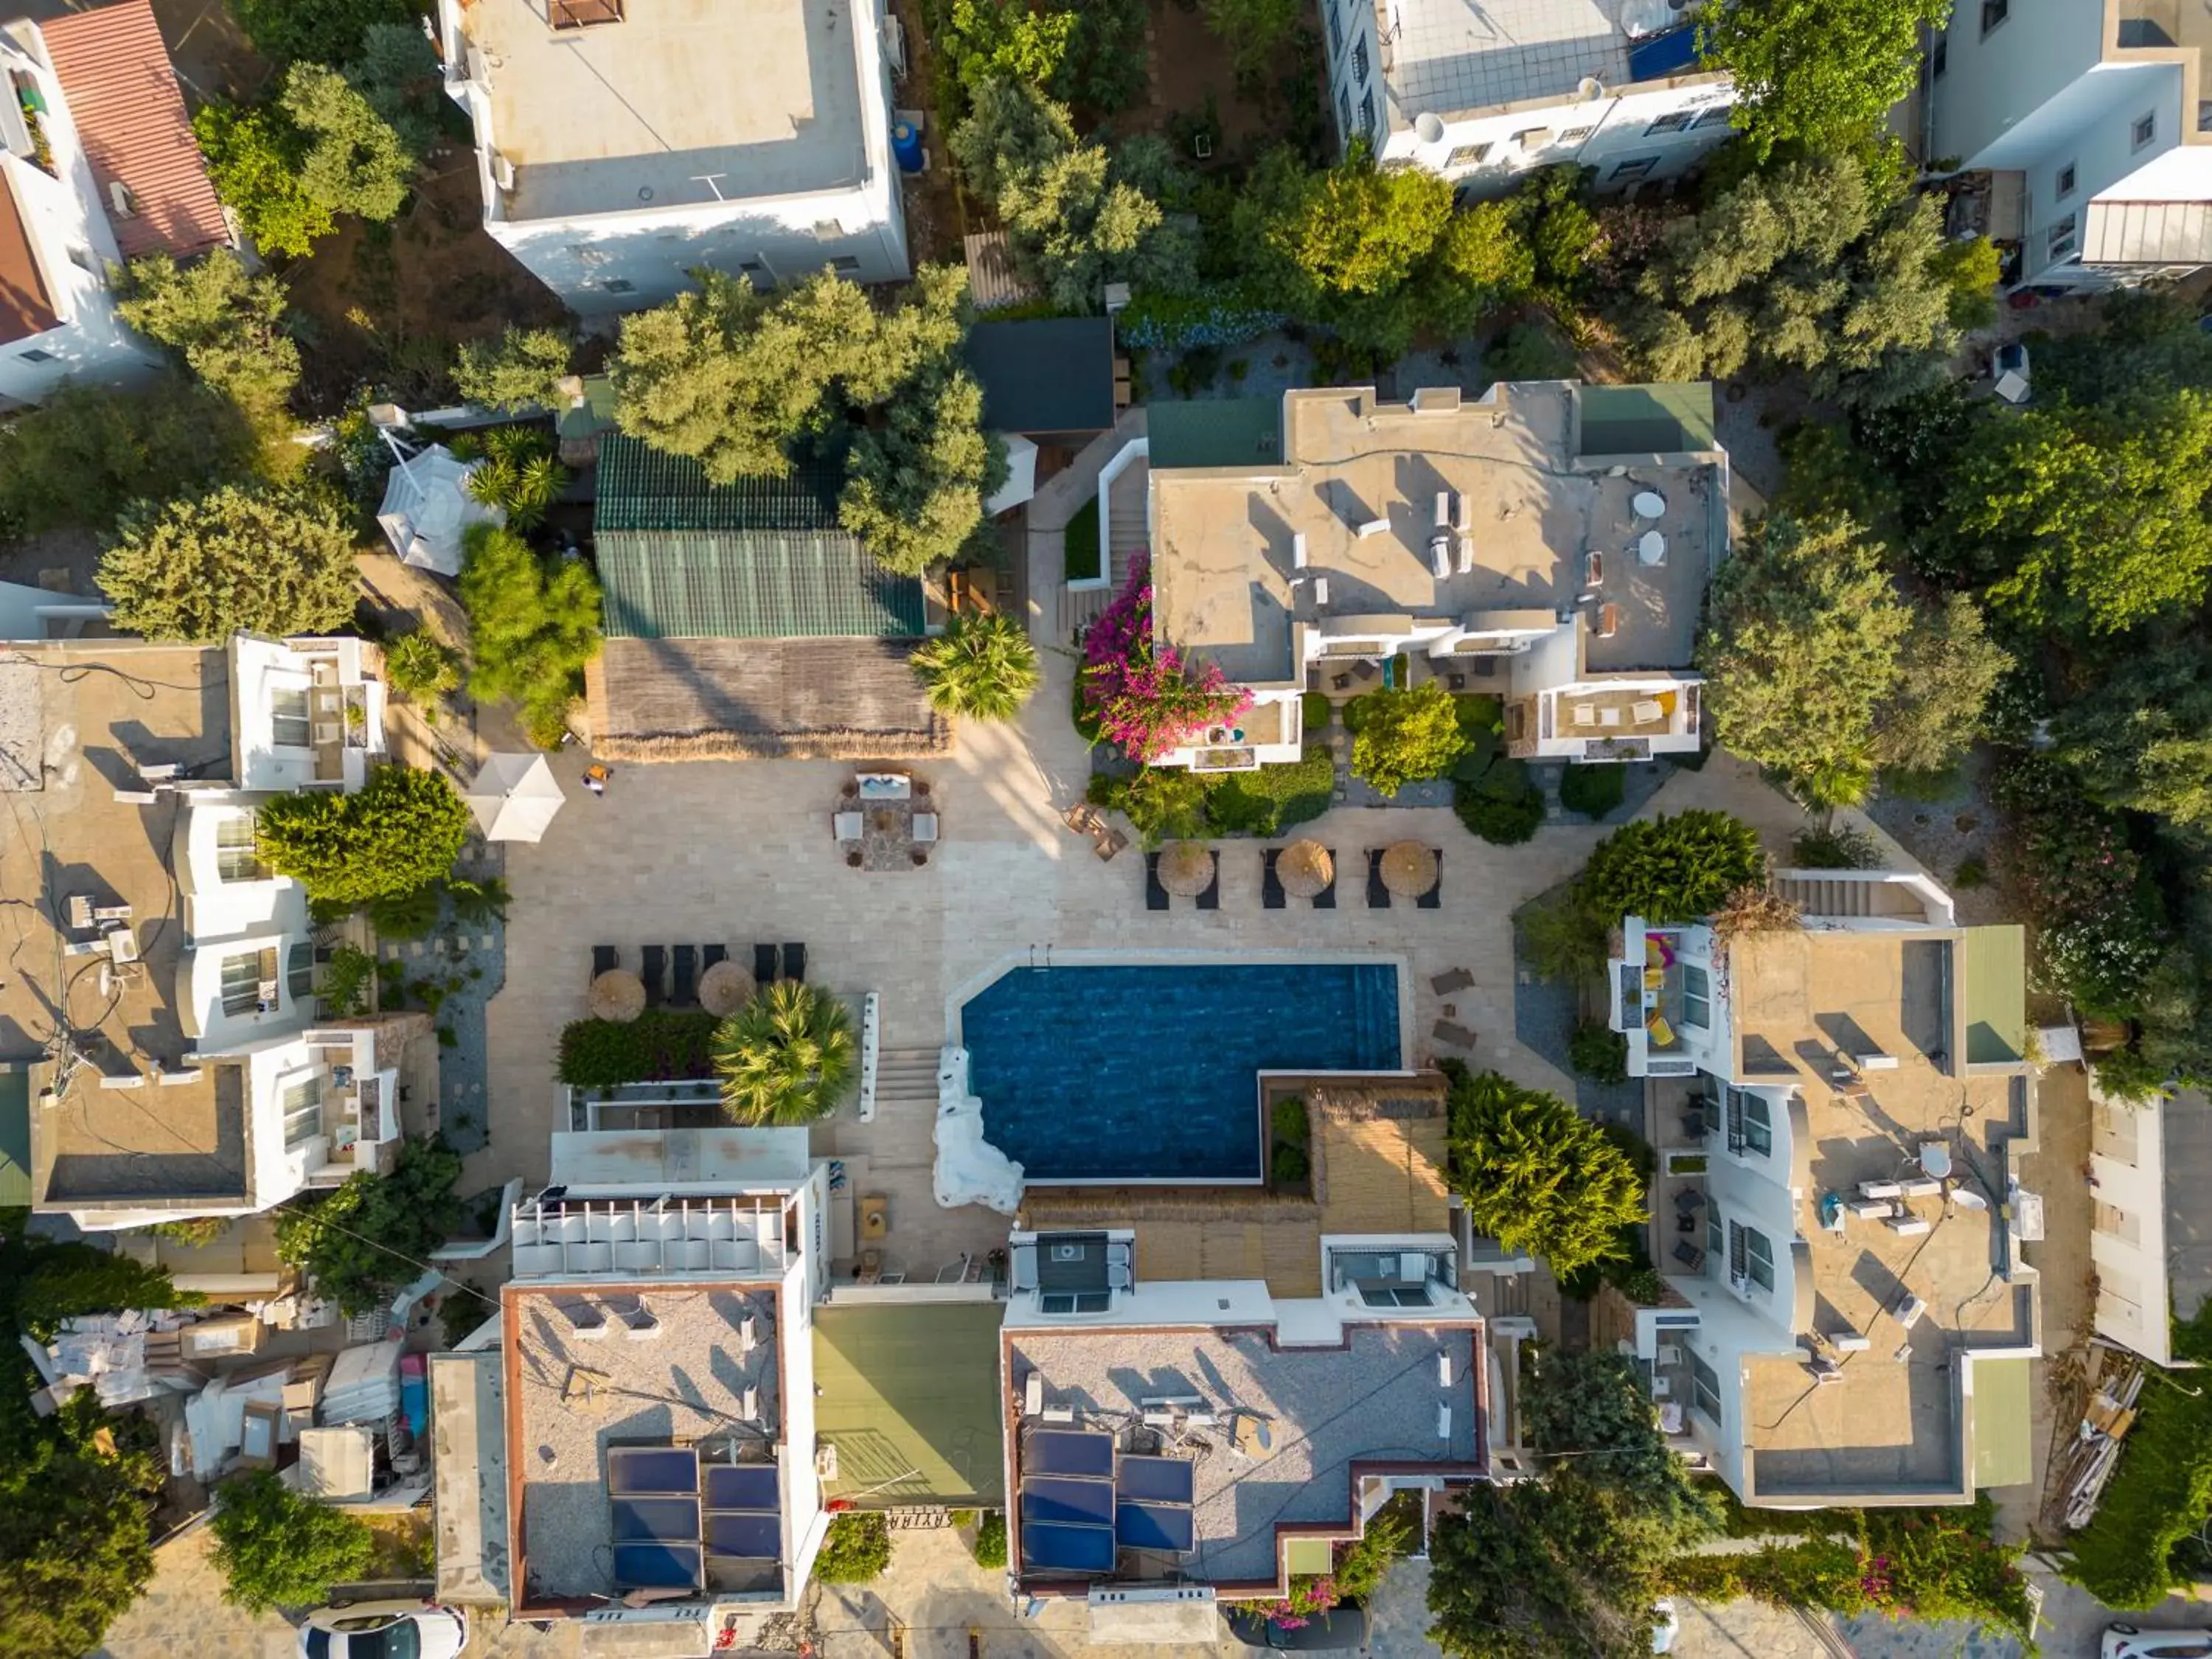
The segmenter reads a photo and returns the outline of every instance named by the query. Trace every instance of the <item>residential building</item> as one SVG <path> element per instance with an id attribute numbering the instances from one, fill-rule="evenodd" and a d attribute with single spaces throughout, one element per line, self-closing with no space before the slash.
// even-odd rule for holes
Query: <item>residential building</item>
<path id="1" fill-rule="evenodd" d="M 830 1166 L 810 1157 L 805 1129 L 558 1132 L 551 1138 L 551 1184 L 512 1214 L 513 1279 L 501 1290 L 497 1387 L 452 1389 L 472 1405 L 473 1444 L 459 1436 L 440 1446 L 440 1528 L 505 1525 L 505 1554 L 478 1553 L 518 1619 L 690 1625 L 716 1632 L 726 1617 L 794 1607 L 828 1525 L 816 1459 L 813 1310 L 830 1282 L 825 1241 Z M 487 1522 L 483 1470 L 495 1458 L 504 1499 Z"/>
<path id="2" fill-rule="evenodd" d="M 1473 9 L 1452 0 L 1320 0 L 1327 44 L 1329 94 L 1343 150 L 1364 142 L 1382 164 L 1418 165 L 1454 181 L 1463 198 L 1500 195 L 1531 168 L 1569 163 L 1589 170 L 1599 189 L 1623 189 L 1679 176 L 1731 135 L 1732 80 L 1699 67 L 1691 14 L 1665 0 L 1506 0 L 1504 4 Z"/>
<path id="3" fill-rule="evenodd" d="M 617 761 L 780 757 L 917 757 L 942 753 L 951 743 L 949 725 L 931 707 L 907 659 L 930 624 L 922 581 L 885 570 L 837 520 L 843 466 L 835 457 L 799 461 L 787 478 L 754 477 L 714 485 L 695 460 L 665 453 L 616 431 L 599 435 L 594 548 L 605 599 L 605 647 L 585 677 L 596 754 Z"/>
<path id="4" fill-rule="evenodd" d="M 225 650 L 104 639 L 17 646 L 0 671 L 0 781 L 42 853 L 39 869 L 20 873 L 19 891 L 44 896 L 26 910 L 16 971 L 0 989 L 0 1057 L 25 1065 L 31 1206 L 94 1230 L 263 1211 L 301 1190 L 388 1165 L 401 1139 L 399 1103 L 411 1087 L 434 1098 L 437 1043 L 425 1013 L 322 1018 L 315 990 L 317 959 L 327 951 L 298 883 L 270 872 L 255 848 L 255 810 L 295 779 L 313 782 L 318 695 L 374 711 L 374 723 L 332 716 L 352 754 L 382 752 L 382 690 L 358 641 L 274 641 L 240 635 Z M 349 787 L 340 768 L 327 786 Z"/>
<path id="5" fill-rule="evenodd" d="M 188 123 L 181 97 L 149 0 L 125 0 L 36 24 L 22 19 L 0 27 L 0 411 L 41 400 L 64 380 L 125 380 L 152 372 L 160 356 L 118 319 L 110 289 L 112 268 L 121 261 L 157 252 L 187 258 L 233 241 Z"/>
<path id="6" fill-rule="evenodd" d="M 993 517 L 1030 501 L 1039 485 L 1114 422 L 1129 395 L 1126 359 L 1117 359 L 1111 319 L 1103 318 L 1036 318 L 1002 322 L 980 321 L 970 327 L 962 346 L 962 358 L 983 393 L 982 425 L 1006 446 L 1008 478 L 984 505 Z"/>
<path id="7" fill-rule="evenodd" d="M 2087 1073 L 2091 1127 L 2090 1184 L 2093 1201 L 2090 1258 L 2094 1270 L 2096 1333 L 2163 1366 L 2175 1364 L 2173 1326 L 2196 1318 L 2212 1293 L 2212 1230 L 2206 1224 L 2204 1194 L 2212 1188 L 2212 1109 L 2201 1092 L 2191 1089 L 2133 1100 L 2107 1096 Z"/>
<path id="8" fill-rule="evenodd" d="M 441 0 L 438 20 L 447 90 L 472 118 L 487 232 L 574 310 L 588 317 L 659 304 L 684 289 L 700 266 L 744 275 L 763 287 L 829 268 L 864 283 L 903 279 L 910 270 L 896 167 L 891 152 L 887 32 L 896 28 L 878 0 L 832 0 L 811 7 L 735 7 L 705 0 L 630 6 L 623 0 Z"/>
<path id="9" fill-rule="evenodd" d="M 2012 1160 L 2037 1146 L 2039 1116 L 2025 1016 L 2024 941 L 2019 927 L 1959 926 L 1949 896 L 1919 872 L 1784 871 L 1776 890 L 1802 908 L 1802 925 L 1723 937 L 1709 921 L 1625 918 L 1610 975 L 1613 1026 L 1627 1038 L 1629 1073 L 1646 1079 L 1653 1143 L 1660 1151 L 1650 1239 L 1667 1294 L 1631 1316 L 1634 1350 L 1651 1368 L 1666 1425 L 1681 1449 L 1713 1468 L 1746 1504 L 1774 1507 L 1966 1503 L 1980 1490 L 2030 1480 L 2030 1360 L 2041 1352 L 2037 1278 L 2020 1253 L 2037 1200 L 2019 1190 Z"/>
<path id="10" fill-rule="evenodd" d="M 1483 1320 L 1467 1294 L 1444 1184 L 1445 1081 L 1431 1073 L 1384 1077 L 1267 1075 L 1268 1100 L 1300 1096 L 1310 1115 L 1312 1165 L 1307 1193 L 1163 1186 L 1028 1188 L 1010 1244 L 1010 1284 L 1001 1359 L 1010 1563 L 1020 1594 L 1087 1598 L 1093 1639 L 1213 1640 L 1217 1601 L 1281 1595 L 1291 1574 L 1328 1571 L 1332 1544 L 1358 1537 L 1367 1519 L 1400 1489 L 1431 1494 L 1487 1476 L 1486 1407 L 1491 1391 Z"/>
<path id="11" fill-rule="evenodd" d="M 1152 450 L 1165 434 L 1133 441 L 1101 477 L 1102 543 L 1119 547 L 1117 506 L 1146 475 L 1154 638 L 1251 693 L 1247 712 L 1165 757 L 1164 763 L 1218 772 L 1297 759 L 1303 749 L 1302 694 L 1439 681 L 1452 691 L 1490 692 L 1503 700 L 1507 749 L 1513 757 L 1613 763 L 1694 750 L 1700 742 L 1702 678 L 1690 668 L 1705 586 L 1727 550 L 1728 460 L 1714 436 L 1710 386 L 1593 387 L 1560 381 L 1497 384 L 1475 400 L 1452 388 L 1420 390 L 1406 404 L 1384 402 L 1372 388 L 1291 390 L 1280 404 L 1278 461 L 1258 439 L 1232 446 L 1255 458 L 1234 464 L 1208 439 L 1199 465 L 1172 465 Z"/>
<path id="12" fill-rule="evenodd" d="M 1984 0 L 1958 8 L 1929 52 L 1927 153 L 1960 170 L 1952 228 L 1986 232 L 2005 254 L 2005 281 L 2014 285 L 2092 289 L 2184 273 L 2212 261 L 2212 106 L 2203 85 L 2202 53 L 2212 40 L 2212 18 L 2179 0 Z"/>

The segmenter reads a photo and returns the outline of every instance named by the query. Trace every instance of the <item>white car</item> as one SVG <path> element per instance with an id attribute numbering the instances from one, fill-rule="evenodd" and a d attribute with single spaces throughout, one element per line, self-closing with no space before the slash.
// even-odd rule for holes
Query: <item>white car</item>
<path id="1" fill-rule="evenodd" d="M 325 1608 L 309 1614 L 299 1633 L 301 1659 L 456 1659 L 468 1644 L 467 1614 L 462 1610 L 430 1601 L 368 1601 Z"/>
<path id="2" fill-rule="evenodd" d="M 2100 1659 L 2212 1659 L 2212 1629 L 2142 1631 L 2130 1625 L 2116 1623 L 2107 1626 L 2102 1638 Z"/>

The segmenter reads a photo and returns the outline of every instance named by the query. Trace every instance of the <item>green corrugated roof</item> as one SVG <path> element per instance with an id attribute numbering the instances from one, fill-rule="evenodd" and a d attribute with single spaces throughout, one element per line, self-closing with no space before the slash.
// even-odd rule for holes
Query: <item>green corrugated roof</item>
<path id="1" fill-rule="evenodd" d="M 1279 465 L 1282 460 L 1281 399 L 1255 397 L 1182 402 L 1155 402 L 1147 406 L 1148 464 L 1152 469 Z"/>
<path id="2" fill-rule="evenodd" d="M 1717 448 L 1712 387 L 1709 382 L 1607 386 L 1584 386 L 1580 388 L 1580 456 L 1700 453 Z"/>
<path id="3" fill-rule="evenodd" d="M 617 401 L 609 375 L 602 374 L 582 376 L 584 403 L 562 408 L 556 418 L 556 431 L 562 439 L 583 439 L 611 432 L 617 422 Z"/>
<path id="4" fill-rule="evenodd" d="M 2007 1064 L 2021 1060 L 2026 1050 L 2027 1028 L 2024 928 L 2016 925 L 1969 927 L 1965 932 L 1964 996 L 1966 1026 L 1966 1059 L 1969 1064 Z"/>
<path id="5" fill-rule="evenodd" d="M 825 1494 L 873 1508 L 926 1504 L 997 1506 L 1005 1498 L 998 1404 L 1000 1331 L 1004 1312 L 995 1303 L 826 1305 L 815 1313 L 816 1434 L 838 1447 L 838 1474 Z"/>
<path id="6" fill-rule="evenodd" d="M 1976 1358 L 1972 1363 L 1973 1480 L 1977 1489 L 2022 1485 L 2033 1480 L 2031 1362 L 2026 1358 Z"/>
<path id="7" fill-rule="evenodd" d="M 32 1202 L 30 1095 L 28 1070 L 18 1068 L 0 1072 L 0 1208 L 27 1206 Z"/>
<path id="8" fill-rule="evenodd" d="M 888 573 L 837 520 L 836 496 L 842 470 L 826 461 L 801 464 L 788 478 L 747 478 L 726 486 L 710 483 L 695 461 L 660 453 L 634 439 L 611 433 L 601 441 L 594 547 L 604 593 L 605 632 L 613 638 L 912 637 L 923 632 L 925 599 L 919 579 Z"/>

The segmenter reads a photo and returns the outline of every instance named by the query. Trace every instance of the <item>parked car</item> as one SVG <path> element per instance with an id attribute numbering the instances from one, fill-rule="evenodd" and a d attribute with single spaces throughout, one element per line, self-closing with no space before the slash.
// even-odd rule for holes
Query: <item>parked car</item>
<path id="1" fill-rule="evenodd" d="M 2125 1623 L 2112 1623 L 2106 1627 L 2102 1638 L 2100 1659 L 2212 1659 L 2212 1629 L 2202 1628 L 2147 1632 Z"/>
<path id="2" fill-rule="evenodd" d="M 1246 1647 L 1279 1651 L 1354 1650 L 1364 1645 L 1367 1635 L 1367 1619 L 1363 1610 L 1351 1607 L 1340 1607 L 1311 1617 L 1301 1626 L 1287 1627 L 1276 1625 L 1262 1614 L 1237 1608 L 1225 1612 L 1226 1624 L 1234 1639 Z"/>
<path id="3" fill-rule="evenodd" d="M 301 1659 L 454 1659 L 467 1645 L 469 1631 L 466 1613 L 461 1609 L 425 1601 L 392 1601 L 356 1603 L 324 1608 L 308 1614 L 299 1633 Z"/>

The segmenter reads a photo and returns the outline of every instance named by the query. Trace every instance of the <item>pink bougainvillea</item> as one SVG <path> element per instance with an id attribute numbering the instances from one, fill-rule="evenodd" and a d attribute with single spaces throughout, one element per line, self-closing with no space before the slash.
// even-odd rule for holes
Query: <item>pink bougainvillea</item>
<path id="1" fill-rule="evenodd" d="M 1150 763 L 1191 740 L 1207 727 L 1231 721 L 1252 706 L 1250 691 L 1230 684 L 1216 665 L 1189 664 L 1173 647 L 1155 646 L 1152 630 L 1152 593 L 1147 556 L 1139 552 L 1133 560 L 1127 582 L 1110 606 L 1091 624 L 1085 637 L 1084 704 L 1098 722 L 1101 735 L 1139 763 Z"/>
<path id="2" fill-rule="evenodd" d="M 1271 1624 L 1285 1630 L 1304 1627 L 1313 1617 L 1327 1613 L 1337 1606 L 1341 1597 L 1333 1576 L 1294 1576 L 1287 1598 L 1261 1605 L 1261 1610 Z"/>

